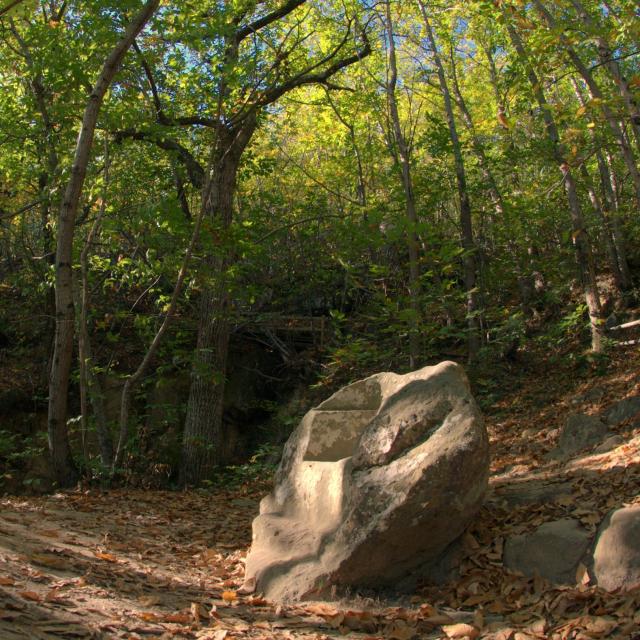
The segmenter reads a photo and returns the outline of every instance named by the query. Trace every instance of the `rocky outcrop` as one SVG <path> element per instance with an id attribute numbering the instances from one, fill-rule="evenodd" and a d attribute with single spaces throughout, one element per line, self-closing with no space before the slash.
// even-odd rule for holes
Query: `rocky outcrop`
<path id="1" fill-rule="evenodd" d="M 405 375 L 381 373 L 347 386 L 307 413 L 287 443 L 273 493 L 262 501 L 259 516 L 254 520 L 252 549 L 247 559 L 245 592 L 257 590 L 274 599 L 295 599 L 326 596 L 344 587 L 376 587 L 393 584 L 437 558 L 450 543 L 460 535 L 481 506 L 487 486 L 489 460 L 487 434 L 461 367 L 449 361 Z"/>

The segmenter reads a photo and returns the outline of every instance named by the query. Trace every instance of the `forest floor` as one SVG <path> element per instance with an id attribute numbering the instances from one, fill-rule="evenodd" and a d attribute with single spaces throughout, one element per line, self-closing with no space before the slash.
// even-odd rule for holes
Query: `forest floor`
<path id="1" fill-rule="evenodd" d="M 508 572 L 501 564 L 504 538 L 563 517 L 577 518 L 592 532 L 610 508 L 640 502 L 640 423 L 631 421 L 618 427 L 625 443 L 604 455 L 584 455 L 563 463 L 546 458 L 566 417 L 573 412 L 600 413 L 616 400 L 640 393 L 640 355 L 635 349 L 618 354 L 603 375 L 570 375 L 567 371 L 544 363 L 512 372 L 519 380 L 485 413 L 492 446 L 492 485 L 486 504 L 464 538 L 466 554 L 458 580 L 445 587 L 427 587 L 404 597 L 355 597 L 338 602 L 276 605 L 256 596 L 238 596 L 253 521 L 263 489 L 210 492 L 173 492 L 126 490 L 103 492 L 93 489 L 45 496 L 0 498 L 0 640 L 73 638 L 188 639 L 212 640 L 334 638 L 405 640 L 416 638 L 477 637 L 509 640 L 556 638 L 640 638 L 640 588 L 626 594 L 605 592 L 590 585 L 588 572 L 580 569 L 575 586 L 554 586 L 539 578 L 531 579 Z"/>

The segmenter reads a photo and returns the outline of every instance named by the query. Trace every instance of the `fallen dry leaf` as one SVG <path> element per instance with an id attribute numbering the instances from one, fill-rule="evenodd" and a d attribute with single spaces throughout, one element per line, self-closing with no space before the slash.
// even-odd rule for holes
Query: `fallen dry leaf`
<path id="1" fill-rule="evenodd" d="M 137 618 L 147 622 L 155 622 L 160 621 L 164 619 L 161 615 L 153 612 L 139 612 L 135 614 Z"/>
<path id="2" fill-rule="evenodd" d="M 231 603 L 237 600 L 238 596 L 236 591 L 227 590 L 222 592 L 221 596 L 224 601 L 228 603 Z"/>
<path id="3" fill-rule="evenodd" d="M 579 563 L 578 567 L 576 571 L 576 584 L 581 585 L 588 585 L 590 581 L 590 577 L 589 574 L 588 569 L 583 563 Z"/>
<path id="4" fill-rule="evenodd" d="M 535 634 L 540 635 L 544 635 L 548 628 L 548 624 L 546 619 L 542 618 L 532 623 L 528 626 L 527 630 Z"/>
<path id="5" fill-rule="evenodd" d="M 30 561 L 35 564 L 57 569 L 65 569 L 68 565 L 68 559 L 52 554 L 44 554 L 34 553 L 29 556 Z"/>
<path id="6" fill-rule="evenodd" d="M 108 553 L 99 552 L 95 552 L 94 555 L 97 558 L 104 561 L 113 563 L 117 563 L 118 561 L 115 555 Z"/>
<path id="7" fill-rule="evenodd" d="M 395 620 L 385 627 L 384 632 L 384 638 L 390 640 L 411 640 L 418 635 L 416 627 L 413 627 L 403 620 Z"/>
<path id="8" fill-rule="evenodd" d="M 472 640 L 479 636 L 480 632 L 477 628 L 472 625 L 465 623 L 459 623 L 451 625 L 444 625 L 442 629 L 446 636 L 451 639 L 468 637 Z"/>
<path id="9" fill-rule="evenodd" d="M 22 591 L 24 592 L 19 592 L 19 595 L 23 598 L 27 600 L 37 602 L 41 602 L 42 600 L 42 596 L 36 592 L 32 591 Z"/>
<path id="10" fill-rule="evenodd" d="M 165 622 L 183 624 L 188 624 L 192 622 L 192 617 L 191 612 L 187 613 L 182 612 L 180 613 L 176 613 L 163 616 L 162 620 Z"/>

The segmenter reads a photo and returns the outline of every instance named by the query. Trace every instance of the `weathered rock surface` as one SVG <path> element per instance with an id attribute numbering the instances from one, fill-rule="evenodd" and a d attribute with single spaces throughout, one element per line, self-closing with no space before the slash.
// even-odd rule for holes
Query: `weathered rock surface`
<path id="1" fill-rule="evenodd" d="M 576 413 L 568 417 L 565 424 L 560 431 L 560 436 L 556 448 L 551 452 L 550 457 L 555 458 L 562 458 L 569 457 L 582 450 L 589 448 L 602 441 L 608 435 L 608 426 L 598 417 L 580 413 Z"/>
<path id="2" fill-rule="evenodd" d="M 599 454 L 606 453 L 620 446 L 625 443 L 625 439 L 620 435 L 611 435 L 593 450 L 593 454 Z"/>
<path id="3" fill-rule="evenodd" d="M 537 574 L 553 583 L 560 584 L 575 584 L 577 567 L 587 551 L 591 536 L 576 520 L 563 519 L 542 524 L 533 532 L 507 538 L 504 549 L 504 565 L 510 569 L 531 577 Z"/>
<path id="4" fill-rule="evenodd" d="M 615 510 L 606 517 L 598 531 L 593 557 L 593 572 L 598 585 L 609 591 L 620 589 L 624 591 L 640 586 L 640 505 Z"/>
<path id="5" fill-rule="evenodd" d="M 254 520 L 252 549 L 247 559 L 244 592 L 256 590 L 275 600 L 325 597 L 345 586 L 370 587 L 392 585 L 438 557 L 463 531 L 481 505 L 487 488 L 489 456 L 486 431 L 462 368 L 450 361 L 402 376 L 384 372 L 349 385 L 307 413 L 286 445 L 273 492 L 262 501 L 259 516 Z"/>
<path id="6" fill-rule="evenodd" d="M 606 411 L 606 420 L 609 425 L 617 425 L 635 416 L 640 413 L 640 396 L 632 396 L 615 403 Z"/>

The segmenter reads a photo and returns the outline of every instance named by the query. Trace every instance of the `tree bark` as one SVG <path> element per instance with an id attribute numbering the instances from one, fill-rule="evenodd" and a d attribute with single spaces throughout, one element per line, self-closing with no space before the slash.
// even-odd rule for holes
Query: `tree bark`
<path id="1" fill-rule="evenodd" d="M 241 157 L 257 126 L 257 118 L 253 116 L 243 122 L 240 130 L 232 130 L 223 125 L 218 128 L 216 142 L 209 165 L 202 204 L 205 219 L 210 220 L 215 233 L 220 235 L 213 239 L 218 251 L 205 259 L 209 276 L 214 278 L 214 286 L 204 285 L 200 300 L 198 334 L 183 436 L 180 481 L 181 486 L 197 485 L 210 474 L 214 467 L 225 462 L 228 456 L 222 432 L 222 422 L 230 330 L 231 301 L 227 271 L 231 261 L 230 253 L 225 245 L 233 217 L 233 202 Z"/>
<path id="2" fill-rule="evenodd" d="M 74 338 L 74 313 L 72 259 L 75 219 L 83 188 L 98 116 L 104 97 L 116 74 L 124 57 L 138 34 L 157 9 L 160 0 L 148 0 L 128 26 L 124 35 L 108 56 L 86 106 L 71 168 L 71 175 L 65 191 L 58 218 L 58 231 L 55 266 L 56 276 L 56 321 L 54 351 L 49 383 L 48 429 L 49 450 L 56 480 L 60 486 L 69 486 L 75 483 L 78 473 L 71 453 L 67 428 L 68 393 Z"/>
<path id="3" fill-rule="evenodd" d="M 95 420 L 100 456 L 103 467 L 108 470 L 111 465 L 113 458 L 113 443 L 104 405 L 104 396 L 102 386 L 93 371 L 94 364 L 91 343 L 88 326 L 88 314 L 90 306 L 90 294 L 88 258 L 93 240 L 98 231 L 105 208 L 103 196 L 103 203 L 88 235 L 80 257 L 81 275 L 80 316 L 78 325 L 78 345 L 80 369 L 81 409 L 83 427 L 83 432 L 87 432 L 88 408 L 88 400 L 91 404 Z M 87 452 L 85 448 L 84 453 L 86 458 Z M 83 435 L 83 449 L 85 444 Z"/>

